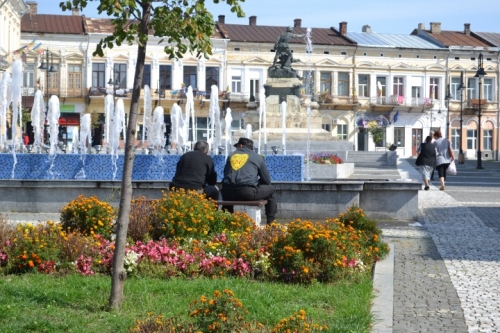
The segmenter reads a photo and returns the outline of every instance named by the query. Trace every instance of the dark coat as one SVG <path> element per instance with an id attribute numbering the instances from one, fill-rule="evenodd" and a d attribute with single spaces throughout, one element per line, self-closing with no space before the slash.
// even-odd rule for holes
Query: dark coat
<path id="1" fill-rule="evenodd" d="M 421 144 L 420 149 L 420 153 L 419 157 L 422 161 L 422 165 L 425 165 L 435 167 L 436 163 L 436 151 L 435 147 L 433 143 L 427 143 L 425 142 Z"/>
<path id="2" fill-rule="evenodd" d="M 206 184 L 211 185 L 215 185 L 217 180 L 217 175 L 214 168 L 214 164 L 212 158 L 201 151 L 195 150 L 183 154 L 177 164 L 175 175 L 170 186 L 193 190 L 201 190 Z"/>

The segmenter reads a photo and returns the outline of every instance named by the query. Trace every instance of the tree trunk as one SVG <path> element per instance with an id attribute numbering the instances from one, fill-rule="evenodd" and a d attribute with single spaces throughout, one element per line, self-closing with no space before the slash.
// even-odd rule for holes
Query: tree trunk
<path id="1" fill-rule="evenodd" d="M 146 51 L 147 42 L 138 43 L 138 49 L 136 66 L 129 118 L 126 137 L 124 162 L 119 210 L 117 224 L 115 247 L 112 268 L 112 279 L 111 292 L 109 300 L 109 306 L 114 309 L 120 310 L 124 297 L 123 291 L 125 282 L 127 275 L 124 266 L 125 248 L 127 240 L 127 235 L 131 205 L 131 201 L 133 196 L 132 181 L 132 176 L 134 160 L 135 156 L 134 151 L 138 110 Z M 142 7 L 142 11 L 143 15 L 141 19 L 140 28 L 143 35 L 148 36 L 148 30 L 147 25 L 150 19 L 151 3 L 145 3 Z"/>

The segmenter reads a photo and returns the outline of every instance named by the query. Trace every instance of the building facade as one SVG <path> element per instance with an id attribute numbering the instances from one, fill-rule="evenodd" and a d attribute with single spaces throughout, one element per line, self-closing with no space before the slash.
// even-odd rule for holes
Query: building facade
<path id="1" fill-rule="evenodd" d="M 323 128 L 331 133 L 332 140 L 350 141 L 355 150 L 381 150 L 394 145 L 401 157 L 414 156 L 420 143 L 430 131 L 440 129 L 451 141 L 455 150 L 463 149 L 466 158 L 475 158 L 478 141 L 485 159 L 498 158 L 499 142 L 498 127 L 499 121 L 498 100 L 500 86 L 498 34 L 473 33 L 467 23 L 462 31 L 442 31 L 439 23 L 432 23 L 428 31 L 422 23 L 412 33 L 390 34 L 373 33 L 368 25 L 360 32 L 349 32 L 346 21 L 339 23 L 338 28 L 302 28 L 300 18 L 290 23 L 296 35 L 311 35 L 313 49 L 306 52 L 306 40 L 301 36 L 290 41 L 293 57 L 302 60 L 292 65 L 301 75 L 312 77 L 312 90 L 320 106 Z M 29 109 L 29 97 L 40 88 L 46 97 L 56 93 L 61 102 L 62 140 L 70 144 L 72 126 L 78 127 L 80 116 L 85 113 L 93 113 L 97 130 L 92 141 L 99 144 L 103 136 L 104 96 L 110 92 L 123 99 L 128 111 L 134 74 L 137 48 L 133 44 L 107 49 L 103 59 L 92 55 L 99 40 L 113 31 L 109 19 L 87 18 L 74 11 L 73 15 L 39 15 L 32 4 L 30 13 L 24 16 L 22 23 L 21 45 L 27 45 L 35 39 L 42 44 L 41 50 L 27 51 L 25 65 L 26 105 Z M 268 78 L 267 71 L 274 61 L 276 39 L 287 27 L 257 25 L 257 16 L 251 16 L 246 24 L 226 24 L 224 16 L 219 15 L 212 38 L 214 52 L 210 59 L 200 59 L 190 55 L 178 60 L 170 60 L 163 52 L 163 46 L 152 36 L 148 45 L 143 86 L 149 86 L 155 106 L 163 106 L 168 129 L 172 104 L 177 103 L 182 107 L 186 100 L 185 88 L 191 86 L 195 95 L 195 120 L 190 140 L 205 138 L 209 124 L 209 98 L 211 85 L 217 85 L 222 113 L 230 106 L 233 116 L 232 131 L 244 130 L 250 101 L 260 103 L 259 95 Z M 373 142 L 369 124 L 375 124 L 384 129 L 383 141 Z M 475 77 L 480 53 L 486 76 L 481 79 Z M 43 61 L 55 67 L 55 72 L 38 69 Z M 142 136 L 142 117 L 138 116 L 138 141 Z M 481 137 L 479 141 L 478 111 L 481 104 Z M 47 25 L 46 21 L 58 21 L 60 25 Z"/>

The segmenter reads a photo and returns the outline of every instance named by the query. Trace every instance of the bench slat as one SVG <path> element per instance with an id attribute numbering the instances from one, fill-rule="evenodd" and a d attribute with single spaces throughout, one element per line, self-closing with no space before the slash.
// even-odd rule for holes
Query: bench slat
<path id="1" fill-rule="evenodd" d="M 226 206 L 233 206 L 237 205 L 246 206 L 255 206 L 262 207 L 266 205 L 267 204 L 267 200 L 259 200 L 257 201 L 217 201 L 218 206 L 219 205 Z"/>

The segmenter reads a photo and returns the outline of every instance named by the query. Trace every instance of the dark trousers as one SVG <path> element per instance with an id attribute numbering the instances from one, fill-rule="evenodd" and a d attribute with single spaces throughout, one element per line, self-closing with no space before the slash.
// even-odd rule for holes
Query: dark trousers
<path id="1" fill-rule="evenodd" d="M 446 179 L 446 171 L 450 164 L 451 163 L 443 163 L 445 164 L 438 165 L 436 168 L 438 172 L 440 178 L 443 177 L 445 181 Z"/>
<path id="2" fill-rule="evenodd" d="M 232 187 L 222 186 L 221 192 L 223 200 L 234 201 L 244 201 L 267 200 L 265 207 L 266 220 L 269 225 L 273 220 L 274 222 L 277 212 L 277 202 L 274 195 L 275 191 L 275 187 L 272 185 L 260 185 L 256 187 Z M 233 212 L 233 206 L 223 207 L 223 209 Z"/>

